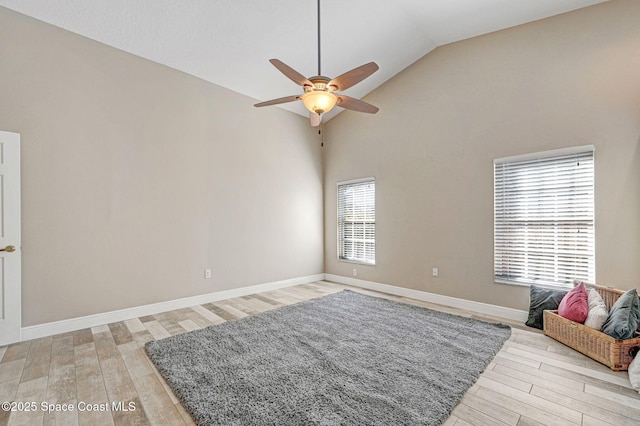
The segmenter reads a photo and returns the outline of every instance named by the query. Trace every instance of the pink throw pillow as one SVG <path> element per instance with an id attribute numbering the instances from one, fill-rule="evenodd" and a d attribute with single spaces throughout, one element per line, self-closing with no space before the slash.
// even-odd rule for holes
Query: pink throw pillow
<path id="1" fill-rule="evenodd" d="M 588 314 L 588 294 L 584 285 L 584 283 L 581 283 L 565 295 L 561 301 L 558 308 L 558 315 L 578 323 L 584 323 Z"/>

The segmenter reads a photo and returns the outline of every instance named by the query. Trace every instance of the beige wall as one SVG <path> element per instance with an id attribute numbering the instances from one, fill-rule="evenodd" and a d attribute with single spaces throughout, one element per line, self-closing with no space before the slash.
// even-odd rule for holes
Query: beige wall
<path id="1" fill-rule="evenodd" d="M 376 116 L 345 112 L 330 122 L 325 135 L 325 272 L 349 277 L 355 266 L 361 279 L 520 309 L 528 309 L 528 288 L 495 284 L 492 276 L 493 248 L 493 158 L 594 143 L 596 150 L 596 281 L 624 289 L 640 286 L 640 25 L 640 1 L 611 2 L 438 48 L 373 92 L 366 100 L 382 108 Z M 377 216 L 377 264 L 373 268 L 336 261 L 336 181 L 376 176 Z M 440 267 L 440 277 L 431 277 L 431 267 Z"/>
<path id="2" fill-rule="evenodd" d="M 321 156 L 317 132 L 309 127 L 307 119 L 275 108 L 254 109 L 251 99 L 182 73 L 0 8 L 0 129 L 22 134 L 23 326 L 27 326 L 228 289 L 321 273 L 323 269 Z M 212 268 L 213 279 L 203 279 L 204 268 Z"/>

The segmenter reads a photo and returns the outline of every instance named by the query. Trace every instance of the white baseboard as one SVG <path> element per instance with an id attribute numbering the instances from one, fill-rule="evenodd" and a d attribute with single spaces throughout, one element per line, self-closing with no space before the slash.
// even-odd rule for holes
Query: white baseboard
<path id="1" fill-rule="evenodd" d="M 111 323 L 172 310 L 179 309 L 252 294 L 324 280 L 324 273 L 314 275 L 255 285 L 235 289 L 227 290 L 195 296 L 108 312 L 26 327 L 21 328 L 21 341 L 29 340 Z"/>
<path id="2" fill-rule="evenodd" d="M 528 313 L 520 310 L 421 291 L 379 283 L 330 274 L 318 274 L 309 276 L 301 277 L 211 293 L 152 304 L 42 324 L 21 328 L 21 341 L 29 340 L 78 330 L 172 310 L 184 308 L 247 295 L 324 280 L 382 292 L 395 295 L 467 310 L 484 314 L 522 322 L 526 320 Z"/>
<path id="3" fill-rule="evenodd" d="M 447 296 L 390 285 L 331 274 L 325 274 L 325 280 L 381 292 L 428 302 L 467 310 L 479 313 L 521 322 L 526 321 L 529 312 L 520 310 Z"/>

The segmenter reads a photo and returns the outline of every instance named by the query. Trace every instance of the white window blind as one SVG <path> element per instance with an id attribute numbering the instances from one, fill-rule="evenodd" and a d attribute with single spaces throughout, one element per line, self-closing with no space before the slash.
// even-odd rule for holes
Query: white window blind
<path id="1" fill-rule="evenodd" d="M 343 260 L 368 264 L 375 264 L 375 181 L 372 177 L 362 180 L 338 183 L 338 259 Z"/>
<path id="2" fill-rule="evenodd" d="M 494 273 L 496 282 L 500 282 L 571 287 L 574 279 L 595 282 L 594 237 L 594 159 L 593 146 L 543 153 L 538 156 L 514 157 L 494 161 Z"/>

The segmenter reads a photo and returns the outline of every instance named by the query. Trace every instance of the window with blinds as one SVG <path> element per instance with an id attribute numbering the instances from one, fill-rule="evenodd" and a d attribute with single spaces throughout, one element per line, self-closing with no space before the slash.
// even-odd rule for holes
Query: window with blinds
<path id="1" fill-rule="evenodd" d="M 337 184 L 338 202 L 338 257 L 341 260 L 374 265 L 375 263 L 375 181 L 372 177 L 355 181 L 341 182 Z"/>
<path id="2" fill-rule="evenodd" d="M 533 155 L 504 158 L 494 161 L 494 274 L 496 282 L 571 287 L 574 279 L 595 282 L 594 227 L 594 150 L 592 146 L 546 152 Z"/>

